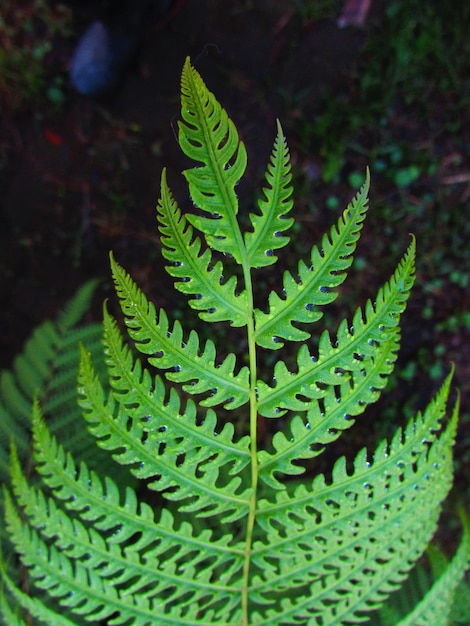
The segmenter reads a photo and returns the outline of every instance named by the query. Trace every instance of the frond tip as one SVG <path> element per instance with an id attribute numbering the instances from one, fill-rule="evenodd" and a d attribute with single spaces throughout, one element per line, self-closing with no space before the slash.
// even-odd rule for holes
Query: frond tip
<path id="1" fill-rule="evenodd" d="M 187 214 L 188 221 L 205 235 L 209 247 L 234 257 L 237 261 L 241 262 L 243 250 L 237 219 L 238 201 L 234 188 L 246 170 L 247 157 L 244 145 L 239 139 L 236 127 L 214 96 L 206 87 L 201 77 L 187 59 L 184 65 L 181 81 L 181 113 L 182 119 L 179 123 L 179 142 L 182 149 L 188 157 L 199 163 L 199 166 L 183 171 L 188 183 L 191 198 L 196 206 L 210 217 L 191 214 Z"/>

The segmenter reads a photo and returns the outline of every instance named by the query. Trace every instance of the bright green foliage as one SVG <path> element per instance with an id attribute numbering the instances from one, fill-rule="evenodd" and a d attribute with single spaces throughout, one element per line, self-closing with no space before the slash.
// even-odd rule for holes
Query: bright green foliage
<path id="1" fill-rule="evenodd" d="M 235 187 L 246 168 L 246 152 L 233 123 L 187 60 L 182 79 L 181 148 L 199 165 L 184 172 L 196 211 L 184 215 L 173 197 L 163 172 L 157 214 L 167 271 L 204 322 L 228 322 L 240 336 L 241 354 L 228 353 L 216 338 L 202 342 L 197 332 L 152 304 L 111 255 L 112 274 L 132 347 L 105 307 L 103 341 L 107 375 L 105 384 L 88 350 L 82 347 L 78 386 L 81 413 L 96 444 L 135 477 L 139 490 L 112 479 L 113 469 L 95 471 L 52 434 L 37 401 L 32 412 L 34 463 L 39 481 L 28 480 L 14 443 L 10 463 L 11 489 L 5 489 L 5 519 L 11 541 L 38 594 L 25 595 L 4 571 L 3 619 L 12 624 L 13 606 L 22 607 L 40 624 L 101 624 L 133 626 L 244 626 L 343 625 L 397 616 L 401 624 L 433 624 L 429 615 L 449 616 L 456 587 L 463 576 L 470 557 L 470 530 L 465 519 L 463 541 L 451 562 L 442 566 L 420 602 L 403 613 L 400 602 L 388 605 L 431 540 L 452 479 L 452 446 L 457 426 L 458 404 L 447 414 L 450 374 L 427 408 L 372 451 L 361 450 L 353 461 L 338 457 L 328 474 L 315 474 L 305 462 L 334 449 L 334 443 L 380 395 L 394 367 L 400 340 L 399 322 L 414 281 L 414 239 L 393 274 L 376 295 L 331 334 L 325 330 L 316 343 L 307 324 L 320 321 L 323 307 L 332 302 L 349 269 L 366 213 L 369 176 L 340 219 L 294 274 L 285 271 L 279 291 L 269 293 L 264 310 L 253 305 L 257 272 L 277 261 L 278 250 L 287 244 L 293 204 L 288 148 L 279 123 L 258 212 L 250 215 L 250 230 L 243 232 L 237 219 L 239 209 Z M 263 352 L 289 348 L 287 342 L 297 342 L 294 368 L 279 358 L 269 382 L 260 378 Z M 265 418 L 273 435 L 261 435 Z"/>

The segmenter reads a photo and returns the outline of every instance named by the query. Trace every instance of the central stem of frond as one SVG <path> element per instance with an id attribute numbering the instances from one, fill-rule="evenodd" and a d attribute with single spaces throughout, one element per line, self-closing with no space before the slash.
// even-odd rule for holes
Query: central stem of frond
<path id="1" fill-rule="evenodd" d="M 249 313 L 247 323 L 247 337 L 249 353 L 250 383 L 249 405 L 250 409 L 250 443 L 251 465 L 251 486 L 252 490 L 250 501 L 246 530 L 243 573 L 242 604 L 243 615 L 242 626 L 249 626 L 249 589 L 250 571 L 253 537 L 256 513 L 258 475 L 257 438 L 258 401 L 257 394 L 257 357 L 255 337 L 253 291 L 250 268 L 245 263 L 243 268 L 245 283 L 249 299 Z"/>

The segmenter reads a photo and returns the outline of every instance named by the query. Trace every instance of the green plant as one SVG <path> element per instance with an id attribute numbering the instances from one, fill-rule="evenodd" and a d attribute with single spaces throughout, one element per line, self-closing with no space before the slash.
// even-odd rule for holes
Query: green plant
<path id="1" fill-rule="evenodd" d="M 451 374 L 428 407 L 370 453 L 362 449 L 353 460 L 338 457 L 324 475 L 315 470 L 316 460 L 334 452 L 334 443 L 379 396 L 393 369 L 400 338 L 399 321 L 414 279 L 414 240 L 390 279 L 365 306 L 339 325 L 334 338 L 325 329 L 315 347 L 308 325 L 321 320 L 323 307 L 333 301 L 350 265 L 367 210 L 368 179 L 318 248 L 313 245 L 308 262 L 299 261 L 296 275 L 285 270 L 280 290 L 268 294 L 264 310 L 254 303 L 257 272 L 276 263 L 278 250 L 287 244 L 293 203 L 288 148 L 279 124 L 266 176 L 266 185 L 258 212 L 250 214 L 250 229 L 243 233 L 237 220 L 238 206 L 235 188 L 246 168 L 246 152 L 232 122 L 187 60 L 182 74 L 182 120 L 179 127 L 180 146 L 200 166 L 184 171 L 197 212 L 183 214 L 172 196 L 163 172 L 157 212 L 164 256 L 176 285 L 205 322 L 228 322 L 241 336 L 243 365 L 211 340 L 202 343 L 197 333 L 152 304 L 111 255 L 113 278 L 130 339 L 147 364 L 135 356 L 110 312 L 104 306 L 104 349 L 109 390 L 102 383 L 88 351 L 82 347 L 78 390 L 83 416 L 98 443 L 139 480 L 138 491 L 80 463 L 51 434 L 37 400 L 33 405 L 32 424 L 36 484 L 24 475 L 13 440 L 11 460 L 11 488 L 5 490 L 6 525 L 29 582 L 15 585 L 5 562 L 2 566 L 5 590 L 0 607 L 8 624 L 26 624 L 14 607 L 21 606 L 42 624 L 66 626 L 87 623 L 139 625 L 355 624 L 380 607 L 405 578 L 430 541 L 452 478 L 452 449 L 459 403 L 445 419 Z M 455 592 L 470 559 L 470 527 L 464 515 L 464 537 L 452 561 L 442 567 L 411 616 L 400 617 L 400 624 L 445 624 Z M 275 354 L 289 342 L 301 342 L 292 368 L 279 358 L 270 383 L 260 378 L 265 354 Z M 26 593 L 30 583 L 43 590 L 36 595 Z M 239 271 L 229 277 L 229 265 Z"/>

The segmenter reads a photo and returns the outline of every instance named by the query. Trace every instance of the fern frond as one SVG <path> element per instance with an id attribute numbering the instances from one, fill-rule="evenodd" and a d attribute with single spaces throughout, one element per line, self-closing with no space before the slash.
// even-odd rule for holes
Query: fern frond
<path id="1" fill-rule="evenodd" d="M 30 425 L 31 402 L 34 394 L 45 395 L 50 382 L 54 359 L 57 357 L 58 332 L 53 322 L 47 321 L 37 328 L 25 346 L 24 352 L 16 358 L 12 370 L 0 372 L 0 442 L 2 480 L 8 476 L 8 447 L 11 439 L 18 441 L 22 452 L 26 451 L 28 444 L 26 433 Z"/>
<path id="2" fill-rule="evenodd" d="M 309 408 L 309 400 L 324 398 L 330 386 L 339 385 L 344 381 L 349 381 L 352 371 L 367 372 L 369 367 L 374 368 L 374 362 L 386 345 L 396 348 L 393 338 L 399 337 L 399 323 L 400 315 L 405 308 L 414 279 L 414 267 L 415 245 L 414 239 L 390 280 L 378 291 L 374 305 L 368 300 L 364 312 L 358 308 L 353 318 L 353 325 L 349 328 L 346 320 L 342 321 L 337 332 L 336 341 L 332 342 L 328 331 L 324 331 L 320 338 L 317 357 L 310 354 L 306 344 L 302 345 L 297 354 L 298 373 L 290 372 L 283 361 L 277 361 L 274 370 L 275 387 L 270 387 L 261 380 L 258 385 L 260 414 L 269 417 L 276 417 L 283 414 L 286 409 L 300 410 Z M 377 389 L 384 387 L 386 376 L 391 372 L 391 366 L 383 374 L 383 382 Z M 388 355 L 388 361 L 392 359 L 391 351 Z"/>
<path id="3" fill-rule="evenodd" d="M 185 172 L 194 202 L 202 214 L 183 216 L 168 187 L 164 171 L 157 214 L 168 271 L 204 321 L 228 322 L 242 330 L 241 368 L 234 353 L 216 352 L 214 340 L 202 343 L 195 330 L 187 331 L 149 301 L 111 255 L 112 274 L 127 328 L 124 334 L 104 306 L 102 354 L 97 367 L 89 346 L 81 347 L 76 428 L 96 443 L 108 465 L 91 466 L 97 451 L 90 447 L 90 463 L 70 449 L 70 437 L 58 439 L 73 424 L 61 408 L 70 404 L 76 386 L 70 383 L 68 367 L 81 335 L 75 306 L 38 334 L 44 352 L 32 353 L 0 381 L 8 406 L 3 433 L 14 438 L 4 492 L 5 530 L 20 565 L 21 582 L 0 555 L 0 566 L 6 597 L 0 593 L 0 614 L 16 626 L 32 623 L 73 626 L 105 623 L 109 626 L 334 626 L 381 618 L 390 621 L 382 607 L 407 578 L 433 535 L 442 505 L 452 483 L 452 453 L 458 413 L 458 399 L 447 419 L 452 372 L 427 408 L 371 451 L 361 450 L 353 461 L 333 460 L 325 474 L 315 474 L 314 456 L 333 449 L 333 443 L 380 394 L 395 364 L 400 340 L 399 322 L 414 280 L 414 239 L 388 282 L 348 321 L 339 322 L 335 335 L 323 331 L 316 346 L 300 324 L 317 321 L 349 268 L 367 208 L 368 178 L 336 225 L 311 252 L 311 268 L 300 262 L 297 280 L 289 271 L 283 275 L 284 297 L 271 292 L 266 313 L 255 309 L 254 272 L 276 260 L 274 252 L 287 243 L 292 191 L 288 149 L 280 124 L 266 173 L 266 186 L 257 214 L 250 216 L 252 230 L 243 234 L 237 220 L 236 185 L 246 166 L 246 153 L 232 122 L 187 60 L 183 72 L 180 141 L 185 151 L 200 167 Z M 451 564 L 439 570 L 436 581 L 419 605 L 393 614 L 393 626 L 435 625 L 434 614 L 447 618 L 456 586 L 470 560 L 470 523 L 466 519 L 463 542 Z M 274 364 L 272 384 L 261 380 L 263 350 L 301 339 L 293 369 L 289 357 Z M 33 468 L 20 437 L 32 423 Z M 286 416 L 270 424 L 278 427 L 270 442 L 262 417 Z M 232 255 L 239 266 L 232 277 L 223 279 Z M 29 410 L 36 388 L 48 411 L 43 414 L 37 399 Z M 137 358 L 127 342 L 129 337 L 146 360 Z M 84 291 L 76 306 L 81 309 L 88 296 Z M 244 277 L 240 294 L 235 275 Z"/>
<path id="4" fill-rule="evenodd" d="M 150 605 L 147 599 L 139 606 L 133 606 L 121 599 L 113 586 L 106 587 L 103 579 L 98 575 L 94 575 L 78 560 L 74 562 L 69 559 L 64 551 L 59 550 L 43 541 L 37 531 L 22 521 L 20 515 L 14 508 L 9 497 L 5 497 L 5 503 L 7 524 L 13 541 L 21 557 L 23 564 L 27 566 L 36 586 L 46 591 L 52 597 L 58 599 L 60 605 L 76 611 L 77 613 L 86 615 L 88 619 L 97 621 L 110 618 L 117 613 L 119 617 L 115 619 L 109 619 L 108 624 L 123 624 L 128 623 L 134 626 L 149 626 Z"/>
<path id="5" fill-rule="evenodd" d="M 216 353 L 213 341 L 207 341 L 203 349 L 200 349 L 199 337 L 193 330 L 185 340 L 181 324 L 177 320 L 171 329 L 166 312 L 161 308 L 157 319 L 155 308 L 111 255 L 111 266 L 117 291 L 130 335 L 135 342 L 136 348 L 141 352 L 152 356 L 147 361 L 161 369 L 172 369 L 164 374 L 168 380 L 186 383 L 182 389 L 193 395 L 208 392 L 211 394 L 199 403 L 203 406 L 212 406 L 223 403 L 226 408 L 236 408 L 247 402 L 249 393 L 248 368 L 244 366 L 236 375 L 234 372 L 236 359 L 234 353 L 228 354 L 220 364 L 216 364 Z"/>
<path id="6" fill-rule="evenodd" d="M 65 451 L 50 434 L 39 413 L 35 407 L 34 427 L 36 467 L 40 474 L 45 485 L 53 491 L 55 497 L 64 502 L 67 509 L 77 512 L 82 520 L 93 523 L 95 528 L 113 533 L 110 541 L 126 544 L 132 536 L 136 541 L 128 551 L 148 550 L 148 546 L 155 547 L 161 543 L 163 553 L 173 546 L 178 545 L 181 551 L 186 550 L 196 558 L 196 552 L 202 557 L 202 553 L 217 565 L 224 564 L 229 570 L 238 554 L 233 541 L 226 538 L 212 537 L 210 529 L 204 528 L 199 534 L 191 533 L 191 525 L 180 520 L 176 523 L 172 514 L 168 509 L 155 510 L 144 502 L 139 500 L 133 488 L 127 486 L 123 496 L 113 480 L 107 476 L 102 478 L 82 463 L 77 467 L 71 455 Z M 184 537 L 184 544 L 177 539 Z"/>
<path id="7" fill-rule="evenodd" d="M 370 181 L 369 171 L 367 170 L 364 184 L 345 210 L 336 225 L 332 227 L 329 235 L 323 235 L 321 252 L 316 245 L 311 250 L 309 267 L 301 260 L 298 264 L 298 275 L 295 279 L 290 272 L 285 272 L 283 278 L 283 292 L 281 297 L 273 290 L 269 295 L 269 307 L 267 313 L 255 309 L 256 341 L 259 346 L 275 350 L 281 348 L 284 344 L 282 340 L 297 341 L 308 339 L 312 334 L 306 330 L 298 328 L 294 323 L 317 322 L 322 316 L 321 307 L 334 301 L 338 294 L 333 290 L 346 279 L 346 270 L 350 267 L 368 207 L 368 196 Z"/>
<path id="8" fill-rule="evenodd" d="M 188 301 L 192 308 L 200 311 L 199 317 L 206 321 L 229 321 L 233 327 L 245 326 L 248 320 L 249 310 L 246 289 L 237 294 L 237 280 L 234 275 L 225 281 L 223 273 L 224 269 L 220 260 L 212 265 L 212 253 L 208 248 L 201 253 L 201 239 L 194 236 L 193 229 L 177 205 L 168 187 L 164 170 L 161 182 L 161 196 L 157 206 L 159 225 L 163 247 L 162 255 L 173 264 L 165 267 L 170 275 L 179 279 L 174 286 L 183 293 L 195 296 Z"/>
<path id="9" fill-rule="evenodd" d="M 322 616 L 326 623 L 350 623 L 361 619 L 361 615 L 379 606 L 398 585 L 425 549 L 435 529 L 442 501 L 450 488 L 452 480 L 452 461 L 451 448 L 456 433 L 457 405 L 449 423 L 439 435 L 450 382 L 450 376 L 423 416 L 419 415 L 410 421 L 404 432 L 398 431 L 389 445 L 381 443 L 369 462 L 365 449 L 355 458 L 353 471 L 348 471 L 344 457 L 338 460 L 333 469 L 330 481 L 320 474 L 314 479 L 310 488 L 304 484 L 276 493 L 274 502 L 260 501 L 258 518 L 268 549 L 262 542 L 255 548 L 253 558 L 265 578 L 254 586 L 261 599 L 270 600 L 273 589 L 288 590 L 308 588 L 309 592 L 296 595 L 276 607 L 276 616 L 282 624 L 295 617 L 305 619 L 305 624 L 317 624 L 316 616 Z M 282 592 L 276 601 L 281 602 Z"/>
<path id="10" fill-rule="evenodd" d="M 235 191 L 235 186 L 245 172 L 247 159 L 244 144 L 239 140 L 237 130 L 225 111 L 205 85 L 200 76 L 186 59 L 183 70 L 181 82 L 181 113 L 182 119 L 179 123 L 179 143 L 186 155 L 203 166 L 183 171 L 188 183 L 191 197 L 195 205 L 211 216 L 210 218 L 192 214 L 187 215 L 188 221 L 199 230 L 203 232 L 210 247 L 234 257 L 241 265 L 244 246 L 236 216 L 238 212 L 238 201 Z"/>
<path id="11" fill-rule="evenodd" d="M 140 542 L 137 550 L 133 542 L 127 541 L 124 550 L 121 541 L 112 540 L 106 541 L 101 534 L 78 519 L 73 519 L 57 506 L 54 498 L 46 498 L 41 490 L 31 487 L 22 475 L 18 464 L 14 460 L 13 475 L 14 487 L 18 501 L 28 519 L 29 525 L 37 530 L 43 539 L 52 540 L 56 549 L 74 565 L 78 561 L 86 569 L 91 580 L 98 577 L 102 579 L 99 584 L 116 590 L 123 605 L 137 605 L 144 594 L 148 598 L 150 589 L 153 596 L 170 594 L 171 600 L 180 604 L 180 595 L 188 595 L 189 587 L 182 589 L 178 579 L 177 568 L 182 566 L 182 559 L 186 558 L 184 566 L 190 568 L 207 559 L 206 553 L 197 559 L 187 553 L 183 558 L 184 548 L 179 551 L 178 556 L 171 565 L 166 560 L 163 564 L 157 556 L 170 549 L 171 545 L 162 541 L 156 548 L 157 536 L 154 531 L 152 539 L 152 549 L 144 553 Z M 191 601 L 197 602 L 207 593 L 207 582 L 202 575 L 193 585 Z M 229 572 L 225 571 L 214 592 L 221 593 L 225 600 L 230 599 L 222 582 Z M 179 541 L 184 544 L 184 532 Z M 160 570 L 159 576 L 155 577 L 156 570 Z M 10 510 L 7 517 L 13 519 Z M 17 519 L 13 522 L 17 525 Z"/>
<path id="12" fill-rule="evenodd" d="M 148 480 L 148 487 L 161 491 L 171 500 L 185 501 L 181 510 L 198 512 L 201 516 L 216 515 L 232 520 L 247 514 L 249 495 L 241 486 L 242 469 L 249 463 L 248 441 L 246 437 L 235 445 L 233 441 L 233 424 L 228 424 L 218 433 L 215 413 L 209 409 L 198 427 L 196 423 L 196 406 L 189 399 L 183 412 L 178 395 L 171 389 L 168 400 L 162 380 L 157 376 L 153 382 L 147 370 L 142 369 L 139 361 L 134 361 L 128 348 L 123 345 L 117 325 L 109 315 L 105 314 L 105 344 L 109 360 L 109 374 L 113 392 L 106 401 L 104 391 L 94 372 L 88 354 L 83 354 L 79 377 L 82 407 L 93 434 L 105 449 L 118 451 L 113 456 L 119 463 L 136 466 L 131 470 L 136 477 Z"/>
<path id="13" fill-rule="evenodd" d="M 263 188 L 264 196 L 258 203 L 260 214 L 249 214 L 253 231 L 245 233 L 246 252 L 249 265 L 253 268 L 265 267 L 276 262 L 277 258 L 273 251 L 285 246 L 289 241 L 289 237 L 282 234 L 294 223 L 293 218 L 287 217 L 287 214 L 293 207 L 291 178 L 292 180 L 289 152 L 286 140 L 279 121 L 277 121 L 277 133 L 270 161 L 265 176 L 268 187 Z"/>

